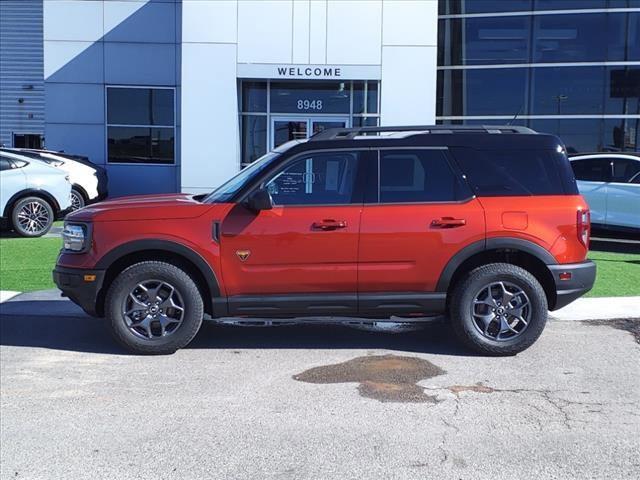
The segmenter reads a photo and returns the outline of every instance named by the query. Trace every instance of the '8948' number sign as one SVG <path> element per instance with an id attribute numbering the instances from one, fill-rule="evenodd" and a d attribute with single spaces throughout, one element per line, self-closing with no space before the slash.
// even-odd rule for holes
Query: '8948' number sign
<path id="1" fill-rule="evenodd" d="M 304 100 L 301 99 L 297 101 L 297 110 L 310 110 L 321 111 L 323 108 L 323 100 L 310 100 L 306 99 Z"/>

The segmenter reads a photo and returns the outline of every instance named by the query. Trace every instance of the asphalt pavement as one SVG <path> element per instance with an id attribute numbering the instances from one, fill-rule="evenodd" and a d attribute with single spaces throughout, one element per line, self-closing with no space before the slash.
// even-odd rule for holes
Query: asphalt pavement
<path id="1" fill-rule="evenodd" d="M 394 479 L 399 478 L 442 479 L 636 479 L 640 477 L 640 320 L 592 322 L 551 320 L 539 341 L 527 351 L 508 359 L 477 356 L 458 346 L 445 324 L 437 322 L 419 330 L 396 333 L 357 330 L 338 326 L 284 326 L 267 328 L 205 325 L 191 346 L 167 357 L 128 356 L 113 343 L 102 321 L 85 316 L 68 302 L 32 296 L 0 305 L 0 477 L 4 479 Z"/>

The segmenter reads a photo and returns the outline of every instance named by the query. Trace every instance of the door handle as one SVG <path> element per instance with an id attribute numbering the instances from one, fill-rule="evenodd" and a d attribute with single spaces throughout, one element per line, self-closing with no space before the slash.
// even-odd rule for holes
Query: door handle
<path id="1" fill-rule="evenodd" d="M 326 219 L 319 222 L 315 222 L 312 224 L 312 228 L 318 230 L 328 231 L 345 228 L 347 227 L 347 221 L 338 221 L 330 219 Z"/>
<path id="2" fill-rule="evenodd" d="M 450 217 L 442 217 L 438 219 L 434 219 L 431 223 L 431 226 L 435 228 L 453 228 L 462 226 L 466 225 L 466 219 L 461 219 Z"/>

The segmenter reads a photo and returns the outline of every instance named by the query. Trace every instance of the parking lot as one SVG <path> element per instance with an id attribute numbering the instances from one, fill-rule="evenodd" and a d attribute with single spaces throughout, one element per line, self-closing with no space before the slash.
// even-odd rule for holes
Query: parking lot
<path id="1" fill-rule="evenodd" d="M 206 325 L 191 346 L 168 357 L 128 356 L 115 346 L 102 322 L 85 316 L 67 302 L 33 298 L 28 301 L 3 303 L 0 324 L 2 478 L 50 479 L 55 478 L 226 478 L 453 478 L 458 479 L 521 478 L 638 478 L 640 470 L 640 320 L 589 322 L 551 320 L 539 342 L 515 358 L 476 357 L 456 344 L 445 326 L 437 322 L 419 330 L 400 333 L 370 332 L 335 326 L 284 326 L 268 328 Z"/>

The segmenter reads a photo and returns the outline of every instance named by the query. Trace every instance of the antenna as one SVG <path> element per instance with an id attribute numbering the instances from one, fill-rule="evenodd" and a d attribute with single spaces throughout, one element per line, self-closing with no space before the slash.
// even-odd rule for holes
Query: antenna
<path id="1" fill-rule="evenodd" d="M 515 120 L 516 120 L 518 116 L 521 112 L 523 106 L 522 103 L 520 107 L 514 116 L 509 122 L 507 125 L 512 125 Z"/>

